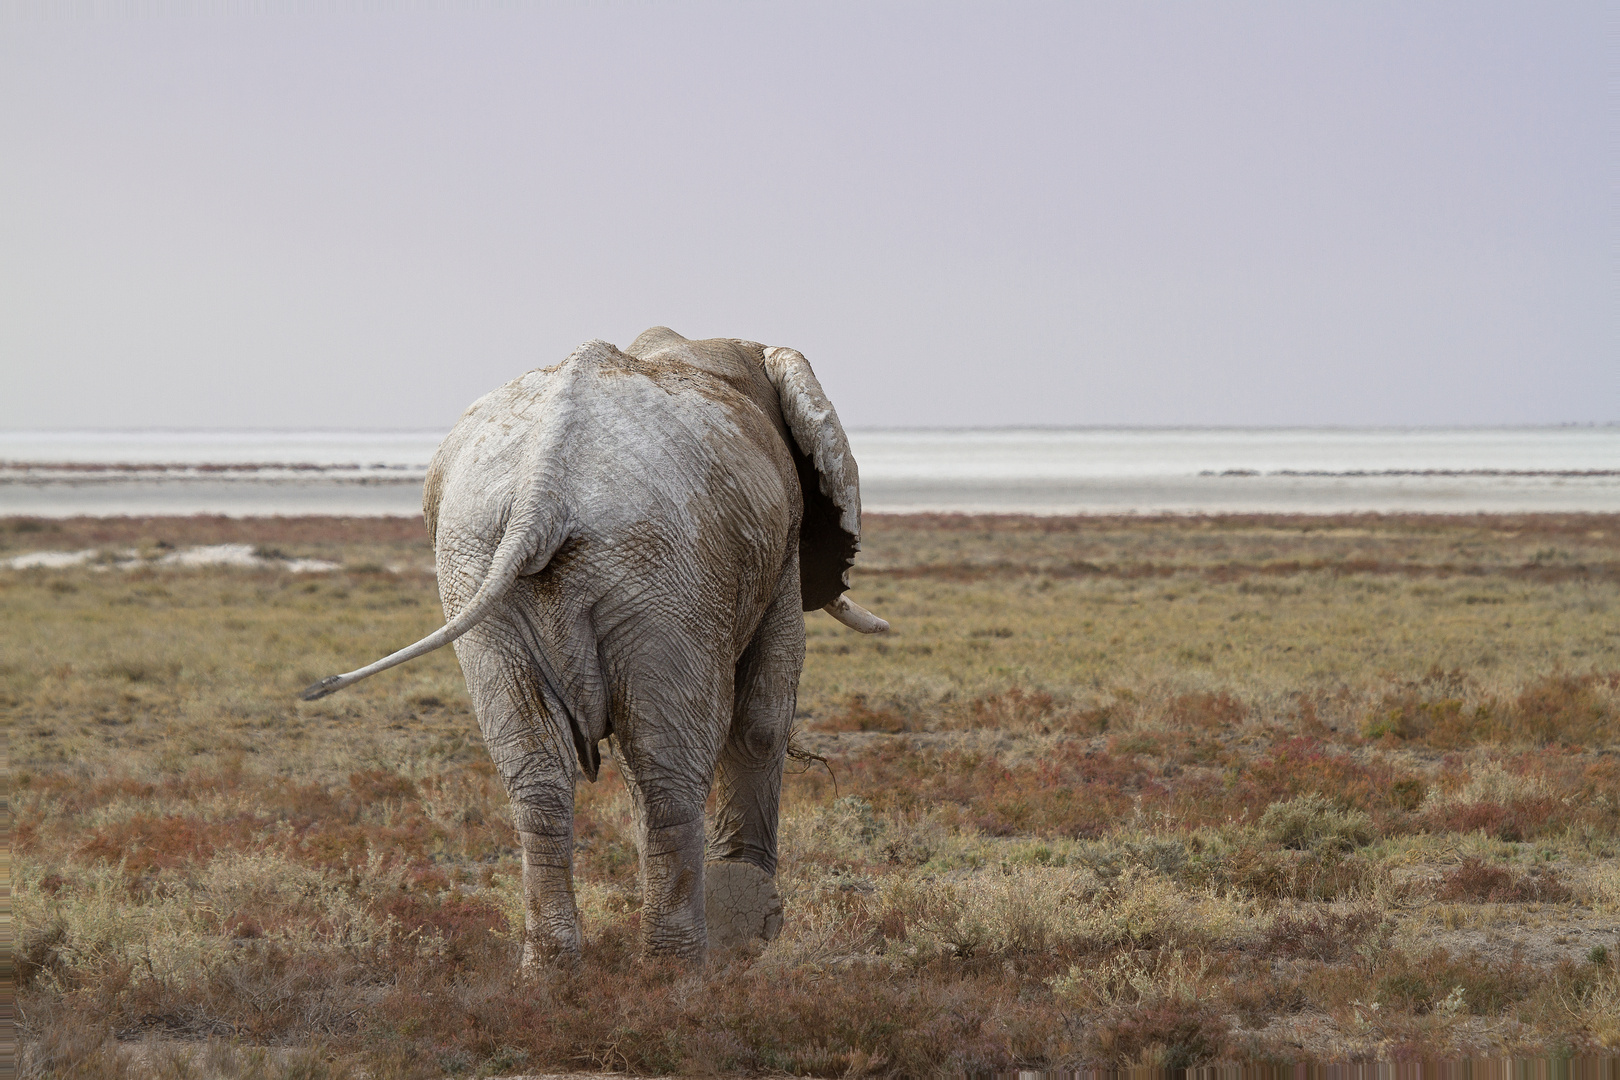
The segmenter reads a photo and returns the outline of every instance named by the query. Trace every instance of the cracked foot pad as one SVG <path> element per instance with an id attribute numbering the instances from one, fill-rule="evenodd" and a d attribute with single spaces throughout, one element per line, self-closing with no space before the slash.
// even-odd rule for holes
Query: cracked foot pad
<path id="1" fill-rule="evenodd" d="M 776 938 L 782 927 L 782 905 L 772 877 L 749 862 L 709 862 L 705 867 L 705 901 L 709 948 L 725 950 L 746 946 L 759 940 L 768 941 Z"/>

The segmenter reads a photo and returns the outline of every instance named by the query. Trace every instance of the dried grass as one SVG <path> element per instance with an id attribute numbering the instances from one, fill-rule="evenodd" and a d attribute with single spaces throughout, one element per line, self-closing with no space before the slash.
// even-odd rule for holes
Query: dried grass
<path id="1" fill-rule="evenodd" d="M 587 938 L 585 965 L 524 983 L 514 971 L 522 906 L 508 806 L 476 734 L 452 655 L 445 651 L 320 703 L 293 700 L 304 683 L 420 636 L 439 621 L 425 547 L 413 524 L 317 521 L 0 522 L 0 550 L 235 542 L 353 566 L 315 579 L 264 569 L 0 571 L 0 703 L 10 730 L 19 1018 L 29 1075 L 430 1077 L 561 1069 L 883 1075 L 1083 1065 L 1181 1067 L 1242 1058 L 1299 1059 L 1289 1028 L 1302 1014 L 1325 1019 L 1317 1054 L 1452 1054 L 1614 1049 L 1619 944 L 1601 936 L 1620 907 L 1620 639 L 1620 518 L 1365 518 L 871 519 L 858 597 L 896 624 L 887 639 L 858 638 L 812 614 L 799 721 L 801 746 L 821 764 L 786 778 L 779 882 L 789 917 L 783 935 L 759 953 L 696 972 L 638 958 L 639 897 L 628 801 L 613 771 L 579 788 L 576 864 Z"/>

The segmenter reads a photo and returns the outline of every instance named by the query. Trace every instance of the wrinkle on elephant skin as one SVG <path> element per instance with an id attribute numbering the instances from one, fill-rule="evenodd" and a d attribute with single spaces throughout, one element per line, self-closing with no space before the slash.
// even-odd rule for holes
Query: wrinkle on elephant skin
<path id="1" fill-rule="evenodd" d="M 802 353 L 735 339 L 692 341 L 660 326 L 622 351 L 603 341 L 588 342 L 559 364 L 530 372 L 473 403 L 441 445 L 429 468 L 423 502 L 448 623 L 435 634 L 361 669 L 317 683 L 308 693 L 317 697 L 453 641 L 487 747 L 512 801 L 523 852 L 526 965 L 579 958 L 584 940 L 571 880 L 575 768 L 594 782 L 603 738 L 609 739 L 631 796 L 641 865 L 643 947 L 701 960 L 713 934 L 724 947 L 774 936 L 782 921 L 774 883 L 782 771 L 805 648 L 802 611 L 821 608 L 855 630 L 880 633 L 888 624 L 843 597 L 861 534 L 858 471 L 836 414 Z M 716 788 L 715 836 L 705 838 L 702 807 L 711 787 Z"/>

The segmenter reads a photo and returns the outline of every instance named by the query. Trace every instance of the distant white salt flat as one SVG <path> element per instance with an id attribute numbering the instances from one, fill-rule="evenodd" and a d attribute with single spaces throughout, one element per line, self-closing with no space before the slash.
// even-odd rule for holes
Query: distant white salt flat
<path id="1" fill-rule="evenodd" d="M 221 544 L 196 546 L 169 553 L 156 560 L 158 564 L 185 567 L 205 567 L 228 566 L 248 568 L 280 567 L 295 573 L 324 572 L 340 569 L 340 563 L 310 558 L 286 558 L 260 556 L 254 546 L 245 544 Z"/>
<path id="2" fill-rule="evenodd" d="M 60 551 L 36 551 L 0 560 L 0 566 L 16 570 L 39 569 L 62 569 L 94 563 L 98 568 L 127 570 L 151 566 L 186 568 L 233 567 L 253 569 L 278 568 L 295 573 L 318 573 L 341 569 L 341 564 L 325 560 L 306 558 L 285 558 L 260 555 L 254 546 L 245 544 L 220 544 L 189 547 L 149 558 L 136 549 Z"/>
<path id="3" fill-rule="evenodd" d="M 864 477 L 912 480 L 1178 476 L 1227 471 L 1340 473 L 1395 470 L 1534 471 L 1620 470 L 1620 424 L 1596 426 L 1480 428 L 1259 428 L 855 429 L 848 434 Z M 369 474 L 403 470 L 423 473 L 445 432 L 245 431 L 0 431 L 0 464 L 229 466 L 262 465 L 360 471 Z"/>
<path id="4" fill-rule="evenodd" d="M 1173 477 L 911 481 L 863 475 L 863 508 L 869 513 L 1111 514 L 1126 513 L 1457 513 L 1620 512 L 1620 476 L 1276 476 L 1224 475 Z M 65 485 L 0 485 L 0 516 L 157 516 L 209 514 L 232 516 L 420 516 L 420 481 L 368 486 L 313 479 L 300 482 L 234 482 L 134 481 Z"/>
<path id="5" fill-rule="evenodd" d="M 999 482 L 863 481 L 863 510 L 872 513 L 1068 514 L 1166 514 L 1523 513 L 1620 513 L 1620 476 L 1573 477 L 1409 476 L 1296 476 L 1212 475 L 1189 477 L 1130 477 L 1077 480 L 1023 478 Z"/>
<path id="6" fill-rule="evenodd" d="M 82 565 L 100 554 L 97 548 L 77 551 L 40 551 L 27 553 L 4 560 L 4 565 L 12 569 L 62 569 Z"/>
<path id="7" fill-rule="evenodd" d="M 52 482 L 12 483 L 0 477 L 0 516 L 70 517 L 75 516 L 162 516 L 208 514 L 231 516 L 421 516 L 421 478 L 408 478 L 394 482 L 361 484 L 315 477 L 296 481 L 239 479 L 228 481 L 164 477 L 61 483 Z"/>
<path id="8" fill-rule="evenodd" d="M 864 508 L 870 512 L 1071 513 L 1620 512 L 1620 424 L 1600 427 L 1419 429 L 1148 429 L 851 431 L 850 440 L 861 471 Z M 247 432 L 0 433 L 0 514 L 52 516 L 176 514 L 414 516 L 420 514 L 420 486 L 440 432 Z"/>
<path id="9" fill-rule="evenodd" d="M 424 472 L 445 431 L 192 431 L 134 430 L 130 431 L 0 431 L 0 462 L 30 463 L 159 465 L 163 464 L 218 465 L 272 463 L 373 468 L 412 468 Z"/>
<path id="10" fill-rule="evenodd" d="M 1407 473 L 1447 474 L 1620 472 L 1620 425 L 1525 428 L 1342 429 L 1028 429 L 863 431 L 849 434 L 864 479 L 915 482 L 1020 482 L 1181 478 L 1211 474 L 1292 474 L 1351 475 Z"/>

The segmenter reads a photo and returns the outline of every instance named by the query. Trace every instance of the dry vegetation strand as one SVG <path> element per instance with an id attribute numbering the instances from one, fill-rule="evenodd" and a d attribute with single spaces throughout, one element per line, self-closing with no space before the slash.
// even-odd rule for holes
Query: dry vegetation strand
<path id="1" fill-rule="evenodd" d="M 577 792 L 576 870 L 588 937 L 585 965 L 524 983 L 514 973 L 522 903 L 508 809 L 447 650 L 320 703 L 295 701 L 299 686 L 431 631 L 440 617 L 420 523 L 380 519 L 104 519 L 0 521 L 0 551 L 243 542 L 346 566 L 319 576 L 270 569 L 0 570 L 0 702 L 9 730 L 20 1033 L 32 1075 L 430 1077 L 564 1070 L 901 1075 L 1004 1069 L 1599 1052 L 1620 1050 L 1620 580 L 1620 517 L 1367 517 L 1035 518 L 871 517 L 856 597 L 893 620 L 893 634 L 865 640 L 810 614 L 795 766 L 786 778 L 779 880 L 789 922 L 769 948 L 694 972 L 637 958 L 637 861 L 628 801 L 612 767 Z"/>

